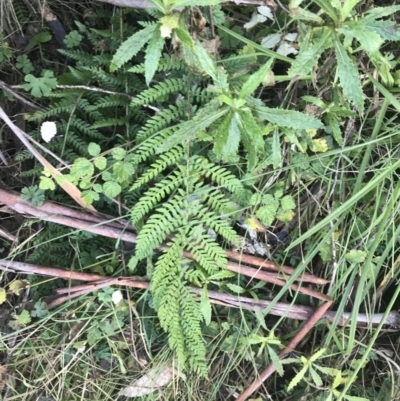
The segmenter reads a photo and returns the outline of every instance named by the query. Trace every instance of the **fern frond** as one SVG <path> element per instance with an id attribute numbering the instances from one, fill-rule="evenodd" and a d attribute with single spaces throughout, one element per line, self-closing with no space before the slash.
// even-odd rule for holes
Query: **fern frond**
<path id="1" fill-rule="evenodd" d="M 93 55 L 84 51 L 76 49 L 58 49 L 58 50 L 61 54 L 79 62 L 83 65 L 93 65 Z"/>
<path id="2" fill-rule="evenodd" d="M 174 171 L 171 175 L 167 177 L 160 182 L 156 183 L 154 187 L 149 189 L 145 194 L 141 196 L 139 201 L 135 205 L 131 211 L 131 218 L 132 224 L 135 224 L 147 214 L 151 210 L 167 196 L 169 195 L 180 186 L 183 181 L 180 171 Z"/>
<path id="3" fill-rule="evenodd" d="M 172 122 L 177 121 L 183 120 L 187 116 L 188 112 L 188 108 L 186 102 L 177 102 L 177 105 L 169 105 L 168 108 L 161 110 L 158 114 L 147 120 L 145 124 L 137 134 L 137 140 L 139 143 L 150 137 L 152 135 L 169 126 Z"/>
<path id="4" fill-rule="evenodd" d="M 126 97 L 115 95 L 109 95 L 101 98 L 94 105 L 90 105 L 88 109 L 91 111 L 94 111 L 99 109 L 108 108 L 120 107 L 124 107 L 128 106 L 130 102 L 128 98 Z"/>
<path id="5" fill-rule="evenodd" d="M 187 87 L 187 79 L 183 78 L 176 78 L 174 79 L 166 79 L 165 81 L 158 84 L 153 87 L 143 91 L 131 102 L 131 107 L 138 107 L 164 99 L 168 96 L 184 91 Z"/>
<path id="6" fill-rule="evenodd" d="M 233 193 L 243 190 L 243 186 L 241 182 L 230 172 L 227 169 L 210 162 L 205 158 L 200 156 L 195 159 L 194 167 L 197 171 L 205 176 L 205 177 L 210 178 L 215 182 L 221 187 L 226 189 Z"/>
<path id="7" fill-rule="evenodd" d="M 183 156 L 185 151 L 182 146 L 178 146 L 160 156 L 155 163 L 151 164 L 144 175 L 137 180 L 131 189 L 133 190 L 138 188 L 153 179 L 157 176 L 169 166 L 174 164 L 180 161 Z"/>
<path id="8" fill-rule="evenodd" d="M 158 65 L 157 70 L 158 71 L 176 71 L 187 72 L 188 68 L 186 64 L 181 61 L 183 60 L 176 60 L 170 56 L 166 54 L 164 54 Z M 145 73 L 145 69 L 144 62 L 140 64 L 135 66 L 129 69 L 128 71 L 134 73 L 139 74 L 143 74 Z"/>
<path id="9" fill-rule="evenodd" d="M 154 249 L 164 242 L 168 235 L 177 230 L 183 224 L 186 219 L 184 219 L 186 213 L 183 207 L 183 201 L 182 196 L 175 196 L 156 210 L 156 213 L 151 216 L 138 234 L 136 248 L 136 256 L 137 260 L 141 260 L 151 255 Z"/>
<path id="10" fill-rule="evenodd" d="M 126 124 L 129 120 L 131 116 L 128 115 L 117 118 L 109 118 L 100 120 L 93 124 L 93 128 L 95 129 L 109 127 L 122 126 Z"/>
<path id="11" fill-rule="evenodd" d="M 187 248 L 194 256 L 196 261 L 206 270 L 209 275 L 213 274 L 220 270 L 225 268 L 227 264 L 227 260 L 226 255 L 223 249 L 212 239 L 208 235 L 204 234 L 199 238 L 194 239 L 187 244 Z"/>

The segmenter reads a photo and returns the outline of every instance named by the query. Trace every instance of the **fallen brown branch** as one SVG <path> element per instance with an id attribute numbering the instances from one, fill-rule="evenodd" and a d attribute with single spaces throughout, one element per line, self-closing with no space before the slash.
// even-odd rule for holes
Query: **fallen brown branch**
<path id="1" fill-rule="evenodd" d="M 148 282 L 139 277 L 106 277 L 96 274 L 71 271 L 2 259 L 0 259 L 0 270 L 9 271 L 21 274 L 34 274 L 70 280 L 86 281 L 87 283 L 59 289 L 55 290 L 57 294 L 62 296 L 67 295 L 68 297 L 53 297 L 48 307 L 53 308 L 61 304 L 66 301 L 102 288 L 113 285 L 117 285 L 141 289 L 147 289 L 149 285 Z M 272 301 L 264 300 L 257 300 L 246 297 L 232 295 L 210 290 L 208 294 L 211 302 L 229 307 L 240 308 L 256 312 L 261 312 L 271 305 Z M 313 307 L 280 302 L 276 302 L 272 308 L 270 314 L 303 321 L 309 319 L 317 310 Z M 359 313 L 357 316 L 357 326 L 362 327 L 379 324 L 382 319 L 383 314 L 374 314 L 370 315 Z M 400 314 L 395 311 L 391 311 L 384 324 L 389 327 L 395 328 L 400 326 Z M 333 311 L 325 311 L 321 318 L 333 323 L 336 318 L 337 312 Z M 337 323 L 342 326 L 349 324 L 350 313 L 343 313 Z M 192 291 L 200 296 L 201 294 L 201 289 L 192 287 Z M 63 302 L 58 302 L 61 298 Z"/>

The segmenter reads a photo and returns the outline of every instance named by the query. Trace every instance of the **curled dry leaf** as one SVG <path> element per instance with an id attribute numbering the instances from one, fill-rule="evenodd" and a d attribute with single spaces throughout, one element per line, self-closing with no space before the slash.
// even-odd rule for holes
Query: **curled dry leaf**
<path id="1" fill-rule="evenodd" d="M 125 388 L 120 394 L 127 397 L 140 397 L 154 392 L 167 385 L 171 380 L 173 376 L 174 369 L 168 366 L 166 366 L 161 372 L 160 369 L 156 367 L 149 371 L 143 376 L 139 379 L 134 381 L 131 385 Z"/>

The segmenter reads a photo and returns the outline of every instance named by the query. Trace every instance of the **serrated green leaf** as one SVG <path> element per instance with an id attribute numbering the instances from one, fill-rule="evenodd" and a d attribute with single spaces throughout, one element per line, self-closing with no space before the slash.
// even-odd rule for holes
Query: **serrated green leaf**
<path id="1" fill-rule="evenodd" d="M 229 113 L 223 120 L 216 130 L 214 147 L 214 151 L 217 156 L 218 157 L 224 160 L 226 160 L 229 156 L 237 154 L 240 140 L 240 131 L 237 120 L 235 114 Z"/>
<path id="2" fill-rule="evenodd" d="M 114 174 L 118 181 L 118 182 L 122 183 L 130 180 L 135 172 L 135 169 L 131 163 L 124 161 L 119 161 L 114 164 L 113 169 Z"/>
<path id="3" fill-rule="evenodd" d="M 114 55 L 110 67 L 110 72 L 114 72 L 136 55 L 141 49 L 150 39 L 152 34 L 158 25 L 154 24 L 146 27 L 140 31 L 134 34 L 120 45 L 117 51 Z"/>
<path id="4" fill-rule="evenodd" d="M 161 57 L 163 48 L 165 43 L 165 38 L 161 38 L 160 29 L 158 28 L 153 31 L 153 32 L 148 44 L 145 55 L 145 61 L 144 65 L 145 69 L 145 76 L 146 84 L 149 86 L 151 82 L 158 67 L 159 61 Z"/>
<path id="5" fill-rule="evenodd" d="M 276 199 L 274 201 L 268 204 L 261 207 L 257 210 L 256 215 L 264 225 L 268 227 L 271 226 L 276 216 L 277 211 L 278 209 L 279 203 Z"/>
<path id="6" fill-rule="evenodd" d="M 384 41 L 377 33 L 371 30 L 366 28 L 362 20 L 356 21 L 349 21 L 344 24 L 338 31 L 346 35 L 354 36 L 364 49 L 370 56 L 375 53 L 379 51 L 380 48 Z"/>
<path id="7" fill-rule="evenodd" d="M 324 50 L 326 49 L 330 42 L 330 39 L 332 35 L 332 30 L 329 28 L 325 28 L 322 33 L 320 37 L 310 46 L 310 44 L 305 44 L 301 47 L 299 52 L 291 66 L 288 72 L 289 77 L 293 77 L 299 75 L 307 75 L 317 63 L 319 58 Z"/>
<path id="8" fill-rule="evenodd" d="M 316 129 L 323 128 L 324 126 L 321 121 L 313 117 L 297 111 L 280 109 L 277 108 L 259 107 L 257 111 L 258 116 L 263 119 L 271 122 L 283 127 L 287 127 L 297 129 Z"/>
<path id="9" fill-rule="evenodd" d="M 345 259 L 352 263 L 363 263 L 365 260 L 367 256 L 367 254 L 365 251 L 357 250 L 354 249 L 349 252 L 345 254 Z"/>
<path id="10" fill-rule="evenodd" d="M 196 52 L 197 59 L 199 63 L 199 67 L 215 81 L 217 81 L 218 69 L 214 61 L 200 43 L 201 42 L 196 42 L 195 50 Z"/>
<path id="11" fill-rule="evenodd" d="M 290 195 L 285 195 L 281 200 L 281 206 L 283 210 L 291 210 L 296 208 L 296 205 L 292 196 Z"/>
<path id="12" fill-rule="evenodd" d="M 38 78 L 35 77 L 31 74 L 26 75 L 24 79 L 27 83 L 22 85 L 23 89 L 31 92 L 32 96 L 40 98 L 41 97 L 50 95 L 52 89 L 56 88 L 57 84 L 57 80 L 54 76 L 53 72 L 48 70 L 42 71 L 43 76 Z"/>
<path id="13" fill-rule="evenodd" d="M 288 386 L 288 391 L 292 390 L 295 386 L 299 384 L 302 379 L 303 379 L 306 372 L 307 372 L 308 368 L 307 366 L 304 366 L 296 375 L 290 382 Z"/>
<path id="14" fill-rule="evenodd" d="M 83 158 L 76 158 L 72 166 L 70 175 L 75 176 L 75 177 L 84 179 L 88 180 L 93 176 L 94 172 L 94 167 L 91 161 L 87 159 Z"/>
<path id="15" fill-rule="evenodd" d="M 92 156 L 98 156 L 101 150 L 100 146 L 98 144 L 91 142 L 88 146 L 88 153 Z"/>
<path id="16" fill-rule="evenodd" d="M 245 99 L 252 94 L 263 81 L 266 75 L 271 68 L 272 62 L 275 60 L 271 58 L 271 59 L 266 62 L 260 69 L 251 75 L 243 85 L 240 91 L 239 95 L 239 99 Z"/>
<path id="17" fill-rule="evenodd" d="M 30 323 L 31 319 L 30 315 L 28 311 L 24 309 L 20 314 L 16 316 L 16 319 L 19 325 L 24 326 Z"/>
<path id="18" fill-rule="evenodd" d="M 112 157 L 116 160 L 122 160 L 124 159 L 126 155 L 126 151 L 122 148 L 121 147 L 117 148 L 114 148 L 112 152 Z"/>
<path id="19" fill-rule="evenodd" d="M 323 356 L 326 352 L 326 348 L 322 348 L 315 353 L 309 358 L 309 362 L 311 363 L 315 362 L 315 361 Z"/>
<path id="20" fill-rule="evenodd" d="M 245 291 L 246 290 L 241 287 L 235 284 L 229 283 L 227 283 L 226 286 L 232 291 L 236 293 L 241 294 L 245 292 Z"/>
<path id="21" fill-rule="evenodd" d="M 335 41 L 335 51 L 337 62 L 337 70 L 340 82 L 344 94 L 347 99 L 353 103 L 358 110 L 362 112 L 364 109 L 364 95 L 362 88 L 358 70 L 356 64 L 350 57 L 342 45 L 339 41 Z"/>
<path id="22" fill-rule="evenodd" d="M 367 31 L 376 32 L 379 36 L 385 40 L 396 41 L 400 41 L 400 31 L 396 22 L 383 20 L 379 20 L 377 21 L 372 19 L 370 20 L 364 20 L 364 25 Z"/>
<path id="23" fill-rule="evenodd" d="M 193 140 L 199 132 L 203 131 L 216 121 L 228 113 L 229 109 L 227 108 L 219 108 L 219 99 L 214 99 L 197 111 L 194 117 L 189 121 L 182 124 L 180 129 L 179 129 L 172 135 L 161 145 L 157 149 L 157 153 L 162 153 L 167 151 L 179 144 L 188 141 L 192 136 Z"/>
<path id="24" fill-rule="evenodd" d="M 238 111 L 242 123 L 241 128 L 242 131 L 246 132 L 256 152 L 262 152 L 264 149 L 264 145 L 263 134 L 261 129 L 254 118 L 251 112 L 243 110 Z"/>
<path id="25" fill-rule="evenodd" d="M 345 21 L 351 12 L 354 8 L 361 0 L 344 0 L 343 4 L 342 5 L 339 9 L 341 16 L 341 21 Z"/>
<path id="26" fill-rule="evenodd" d="M 293 220 L 294 215 L 294 211 L 292 210 L 285 210 L 279 209 L 277 214 L 276 217 L 279 220 L 285 223 L 288 223 Z"/>
<path id="27" fill-rule="evenodd" d="M 122 188 L 121 187 L 117 182 L 113 181 L 108 181 L 103 184 L 103 190 L 105 195 L 111 198 L 113 198 L 117 196 L 121 193 Z"/>
<path id="28" fill-rule="evenodd" d="M 279 138 L 279 134 L 278 130 L 275 129 L 273 133 L 272 144 L 272 149 L 271 147 L 272 153 L 272 164 L 274 169 L 277 169 L 280 165 L 282 161 L 282 155 L 281 151 Z"/>
<path id="29" fill-rule="evenodd" d="M 55 185 L 54 181 L 50 178 L 49 177 L 41 176 L 40 179 L 39 188 L 43 190 L 53 190 L 55 189 Z"/>
<path id="30" fill-rule="evenodd" d="M 328 126 L 330 126 L 331 127 L 333 136 L 338 145 L 341 146 L 343 145 L 343 141 L 342 134 L 340 126 L 338 119 L 334 114 L 329 113 L 327 114 Z"/>
<path id="31" fill-rule="evenodd" d="M 5 289 L 4 288 L 0 288 L 0 305 L 4 303 L 6 300 L 6 294 L 7 294 Z"/>
<path id="32" fill-rule="evenodd" d="M 323 23 L 323 19 L 321 17 L 314 13 L 302 8 L 298 7 L 290 9 L 290 16 L 295 20 L 299 20 L 313 22 L 320 25 Z"/>
<path id="33" fill-rule="evenodd" d="M 283 376 L 284 372 L 283 370 L 283 366 L 281 360 L 280 360 L 278 355 L 273 348 L 268 345 L 267 344 L 267 349 L 273 365 L 280 376 Z"/>
<path id="34" fill-rule="evenodd" d="M 375 19 L 382 18 L 382 17 L 394 15 L 396 12 L 400 11 L 400 5 L 392 5 L 394 6 L 380 7 L 374 7 L 367 11 L 365 15 L 364 20 L 367 19 Z"/>
<path id="35" fill-rule="evenodd" d="M 90 190 L 86 191 L 83 191 L 81 195 L 86 205 L 91 205 L 94 201 L 98 201 L 100 198 L 98 193 L 94 191 Z"/>
<path id="36" fill-rule="evenodd" d="M 314 383 L 319 387 L 321 387 L 323 384 L 323 382 L 320 375 L 314 370 L 312 366 L 310 366 L 310 369 L 309 369 L 311 377 Z"/>
<path id="37" fill-rule="evenodd" d="M 104 170 L 106 168 L 107 164 L 107 159 L 104 157 L 96 157 L 98 158 L 94 159 L 94 165 L 100 170 Z"/>
<path id="38" fill-rule="evenodd" d="M 200 309 L 204 319 L 205 323 L 208 327 L 211 321 L 211 311 L 212 313 L 211 304 L 208 295 L 207 287 L 205 285 L 202 290 L 200 305 Z"/>
<path id="39" fill-rule="evenodd" d="M 182 43 L 191 48 L 193 48 L 194 44 L 192 37 L 191 37 L 189 32 L 185 29 L 181 28 L 178 27 L 175 31 L 176 35 Z"/>

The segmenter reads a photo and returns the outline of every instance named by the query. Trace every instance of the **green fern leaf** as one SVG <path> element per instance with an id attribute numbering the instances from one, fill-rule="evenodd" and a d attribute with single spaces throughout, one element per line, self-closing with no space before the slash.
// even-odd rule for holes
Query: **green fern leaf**
<path id="1" fill-rule="evenodd" d="M 154 76 L 158 66 L 159 61 L 161 57 L 163 47 L 166 39 L 161 37 L 159 26 L 154 30 L 150 39 L 146 50 L 144 67 L 145 65 L 145 74 L 146 84 L 149 85 Z"/>

